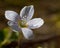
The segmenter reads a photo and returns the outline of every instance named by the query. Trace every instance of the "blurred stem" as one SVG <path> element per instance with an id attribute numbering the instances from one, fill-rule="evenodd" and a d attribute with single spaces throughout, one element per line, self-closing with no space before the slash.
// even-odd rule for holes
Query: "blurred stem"
<path id="1" fill-rule="evenodd" d="M 22 38 L 21 33 L 22 32 L 19 32 L 18 41 L 18 47 L 20 48 Z"/>

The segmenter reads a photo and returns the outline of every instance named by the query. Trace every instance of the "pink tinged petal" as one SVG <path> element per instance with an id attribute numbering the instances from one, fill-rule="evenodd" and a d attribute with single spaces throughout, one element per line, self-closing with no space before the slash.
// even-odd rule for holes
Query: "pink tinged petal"
<path id="1" fill-rule="evenodd" d="M 25 38 L 31 40 L 29 39 L 33 39 L 33 31 L 28 28 L 22 28 L 22 31 Z"/>
<path id="2" fill-rule="evenodd" d="M 33 29 L 41 27 L 44 23 L 43 19 L 39 18 L 35 18 L 27 22 L 29 28 Z"/>
<path id="3" fill-rule="evenodd" d="M 8 21 L 8 24 L 14 32 L 20 32 L 21 30 L 21 29 L 16 22 Z"/>
<path id="4" fill-rule="evenodd" d="M 5 10 L 5 18 L 11 21 L 17 21 L 18 17 L 18 14 L 16 12 L 7 10 L 6 12 Z"/>
<path id="5" fill-rule="evenodd" d="M 34 13 L 34 9 L 33 5 L 29 5 L 31 6 L 26 6 L 21 10 L 20 15 L 21 18 L 28 21 L 29 20 L 31 19 Z"/>

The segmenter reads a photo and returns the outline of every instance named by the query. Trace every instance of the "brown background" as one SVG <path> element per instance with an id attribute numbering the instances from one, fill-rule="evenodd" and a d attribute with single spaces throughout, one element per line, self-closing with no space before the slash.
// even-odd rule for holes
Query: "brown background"
<path id="1" fill-rule="evenodd" d="M 50 45 L 52 41 L 54 42 L 53 46 L 55 46 L 56 45 L 56 48 L 60 48 L 60 46 L 59 46 L 60 45 L 60 37 L 57 36 L 60 36 L 60 0 L 0 0 L 0 30 L 1 30 L 9 26 L 7 25 L 7 21 L 4 14 L 5 13 L 5 10 L 12 10 L 15 11 L 19 13 L 22 8 L 27 5 L 34 5 L 35 12 L 33 18 L 36 18 L 36 17 L 38 18 L 40 17 L 44 19 L 45 22 L 44 25 L 41 28 L 33 30 L 34 31 L 35 37 L 34 40 L 32 40 L 32 42 L 39 42 L 40 41 L 40 42 L 44 42 L 42 43 L 43 46 L 45 45 L 46 46 L 46 44 L 43 43 L 47 43 L 49 47 L 48 48 L 52 48 L 52 47 L 50 47 Z M 25 41 L 25 39 L 23 38 L 23 41 Z M 47 40 L 46 42 L 45 40 Z M 56 44 L 54 45 L 54 44 Z M 52 38 L 52 39 L 51 39 Z M 51 40 L 50 39 L 51 39 Z M 43 40 L 43 41 L 42 41 Z M 56 42 L 56 43 L 55 43 Z M 59 44 L 58 43 L 59 43 Z M 52 46 L 52 45 L 51 45 Z"/>

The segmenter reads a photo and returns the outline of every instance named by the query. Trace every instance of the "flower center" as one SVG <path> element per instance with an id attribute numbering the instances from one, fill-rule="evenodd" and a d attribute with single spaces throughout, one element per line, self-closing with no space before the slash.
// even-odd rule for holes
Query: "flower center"
<path id="1" fill-rule="evenodd" d="M 18 20 L 18 24 L 20 27 L 24 27 L 23 28 L 28 26 L 26 21 L 24 20 L 20 20 L 19 22 Z"/>

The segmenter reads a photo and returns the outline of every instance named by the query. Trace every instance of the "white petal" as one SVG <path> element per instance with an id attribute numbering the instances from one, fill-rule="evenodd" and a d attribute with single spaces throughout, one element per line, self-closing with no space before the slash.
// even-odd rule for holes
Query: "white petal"
<path id="1" fill-rule="evenodd" d="M 13 21 L 16 21 L 18 17 L 18 14 L 16 12 L 7 10 L 6 12 L 5 10 L 5 15 L 6 19 Z"/>
<path id="2" fill-rule="evenodd" d="M 41 27 L 44 23 L 43 19 L 39 18 L 35 18 L 31 20 L 27 22 L 27 23 L 29 27 L 29 28 L 33 29 Z"/>
<path id="3" fill-rule="evenodd" d="M 26 6 L 21 10 L 20 15 L 21 18 L 26 20 L 30 20 L 32 17 L 34 13 L 34 9 L 33 5 L 29 5 L 31 6 Z"/>
<path id="4" fill-rule="evenodd" d="M 23 34 L 26 39 L 33 39 L 33 31 L 28 28 L 22 28 L 22 30 Z"/>
<path id="5" fill-rule="evenodd" d="M 16 22 L 8 21 L 8 24 L 14 32 L 18 32 L 21 31 L 21 30 L 17 23 Z"/>

